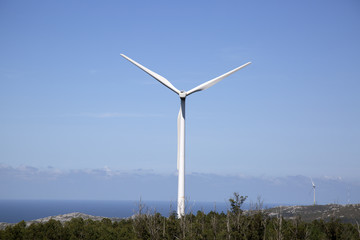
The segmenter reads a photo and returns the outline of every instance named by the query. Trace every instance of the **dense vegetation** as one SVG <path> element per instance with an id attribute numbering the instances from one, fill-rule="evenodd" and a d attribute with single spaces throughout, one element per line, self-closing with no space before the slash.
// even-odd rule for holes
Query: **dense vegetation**
<path id="1" fill-rule="evenodd" d="M 23 221 L 13 226 L 9 226 L 5 229 L 0 231 L 0 239 L 112 239 L 235 239 L 275 239 L 282 240 L 291 239 L 344 239 L 349 240 L 354 239 L 360 239 L 360 231 L 359 224 L 342 223 L 338 220 L 332 219 L 326 222 L 322 220 L 315 220 L 311 222 L 306 222 L 298 218 L 287 220 L 280 216 L 271 218 L 257 207 L 250 214 L 246 214 L 241 210 L 241 206 L 247 198 L 235 193 L 233 198 L 230 199 L 230 209 L 225 213 L 221 213 L 211 212 L 207 214 L 199 211 L 195 214 L 190 213 L 178 220 L 175 212 L 168 217 L 164 217 L 155 212 L 145 211 L 144 206 L 140 205 L 138 214 L 132 218 L 113 222 L 109 219 L 104 219 L 100 221 L 84 220 L 81 218 L 75 218 L 63 224 L 59 221 L 51 220 L 45 223 L 34 223 L 29 226 Z"/>

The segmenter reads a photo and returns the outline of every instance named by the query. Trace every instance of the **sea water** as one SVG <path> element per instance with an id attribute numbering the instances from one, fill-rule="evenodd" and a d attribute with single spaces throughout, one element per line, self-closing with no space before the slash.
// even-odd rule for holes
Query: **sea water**
<path id="1" fill-rule="evenodd" d="M 139 210 L 140 201 L 113 201 L 79 200 L 0 200 L 0 222 L 15 223 L 23 220 L 27 221 L 52 216 L 75 212 L 79 212 L 95 216 L 124 218 L 129 217 L 137 213 Z M 170 213 L 176 211 L 176 202 L 160 201 L 145 201 L 140 203 L 143 207 L 141 212 L 146 213 L 152 213 L 156 212 L 160 213 L 164 216 L 169 216 Z M 222 203 L 200 202 L 190 201 L 187 204 L 187 213 L 191 212 L 195 214 L 198 211 L 203 211 L 207 213 L 216 209 L 217 212 L 225 212 L 228 208 L 228 204 L 224 202 Z"/>

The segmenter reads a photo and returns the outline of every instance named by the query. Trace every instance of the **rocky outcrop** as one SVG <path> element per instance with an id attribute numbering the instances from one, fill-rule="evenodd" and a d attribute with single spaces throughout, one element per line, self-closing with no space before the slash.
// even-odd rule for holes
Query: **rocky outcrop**
<path id="1" fill-rule="evenodd" d="M 34 220 L 26 221 L 26 225 L 29 226 L 34 223 L 42 223 L 47 222 L 51 219 L 58 221 L 59 221 L 62 223 L 69 221 L 74 218 L 81 218 L 85 220 L 90 219 L 94 221 L 100 221 L 107 217 L 98 216 L 94 216 L 78 212 L 75 212 L 71 213 L 54 216 L 51 216 Z M 3 229 L 7 227 L 7 226 L 16 225 L 13 223 L 7 223 L 1 222 L 0 225 L 0 229 Z M 112 221 L 119 221 L 123 218 L 108 218 Z"/>

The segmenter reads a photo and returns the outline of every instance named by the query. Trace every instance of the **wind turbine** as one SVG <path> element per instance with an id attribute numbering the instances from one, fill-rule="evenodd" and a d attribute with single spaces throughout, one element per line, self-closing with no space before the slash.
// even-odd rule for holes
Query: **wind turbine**
<path id="1" fill-rule="evenodd" d="M 313 187 L 314 201 L 314 205 L 316 205 L 315 193 L 316 193 L 315 189 L 316 187 L 311 177 L 312 187 Z"/>
<path id="2" fill-rule="evenodd" d="M 250 64 L 251 62 L 246 63 L 220 76 L 206 82 L 188 91 L 180 90 L 176 88 L 165 78 L 143 66 L 137 62 L 131 59 L 123 54 L 119 54 L 123 57 L 141 69 L 164 85 L 177 94 L 180 98 L 180 108 L 177 121 L 178 139 L 177 169 L 178 171 L 178 192 L 177 209 L 177 213 L 179 218 L 185 215 L 185 101 L 186 97 L 196 92 L 204 90 L 212 86 L 232 74 Z"/>

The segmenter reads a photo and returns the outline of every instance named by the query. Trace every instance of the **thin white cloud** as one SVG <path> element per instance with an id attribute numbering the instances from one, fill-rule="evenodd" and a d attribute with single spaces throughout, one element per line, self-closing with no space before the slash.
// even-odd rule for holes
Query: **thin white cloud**
<path id="1" fill-rule="evenodd" d="M 0 164 L 0 171 L 4 176 L 7 175 L 12 176 L 16 178 L 29 180 L 34 179 L 44 178 L 47 179 L 55 179 L 59 176 L 65 174 L 66 172 L 62 170 L 54 168 L 49 168 L 44 170 L 33 167 L 32 166 L 22 165 L 15 167 Z"/>
<path id="2" fill-rule="evenodd" d="M 95 69 L 91 69 L 90 71 L 89 69 L 89 73 L 92 75 L 93 74 L 95 74 L 99 71 Z"/>
<path id="3" fill-rule="evenodd" d="M 163 117 L 166 115 L 160 114 L 155 114 L 157 113 L 151 114 L 133 113 L 129 113 L 111 112 L 106 112 L 102 113 L 85 113 L 66 115 L 69 116 L 83 117 L 98 118 L 150 118 L 148 117 L 155 118 Z"/>

